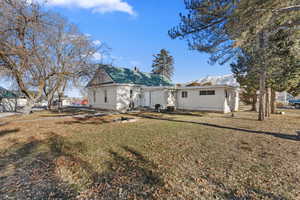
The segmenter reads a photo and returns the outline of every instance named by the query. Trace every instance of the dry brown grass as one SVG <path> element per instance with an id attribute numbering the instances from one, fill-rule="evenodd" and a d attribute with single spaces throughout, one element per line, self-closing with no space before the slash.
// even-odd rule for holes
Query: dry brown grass
<path id="1" fill-rule="evenodd" d="M 295 131 L 300 129 L 300 110 L 287 110 L 285 115 L 275 115 L 269 120 L 262 122 L 256 121 L 256 114 L 251 112 L 240 112 L 233 118 L 228 115 L 209 113 L 196 113 L 178 115 L 164 114 L 143 113 L 127 116 L 140 118 L 138 122 L 124 124 L 112 122 L 121 115 L 82 119 L 59 117 L 46 120 L 38 120 L 58 114 L 45 112 L 36 113 L 30 116 L 10 117 L 0 121 L 5 124 L 0 125 L 0 184 L 4 185 L 0 190 L 0 199 L 22 199 L 31 198 L 32 192 L 37 199 L 74 199 L 75 197 L 83 199 L 300 199 L 300 142 L 296 136 Z M 66 112 L 58 115 L 67 116 Z"/>

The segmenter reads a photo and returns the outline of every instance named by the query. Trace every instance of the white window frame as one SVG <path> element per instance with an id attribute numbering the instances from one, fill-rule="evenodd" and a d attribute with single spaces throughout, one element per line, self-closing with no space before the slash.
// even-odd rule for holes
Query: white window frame
<path id="1" fill-rule="evenodd" d="M 182 91 L 181 94 L 181 98 L 188 98 L 188 91 Z"/>
<path id="2" fill-rule="evenodd" d="M 215 90 L 200 90 L 199 92 L 199 96 L 212 96 L 216 95 L 216 94 Z M 213 93 L 214 94 L 209 94 L 209 93 Z"/>

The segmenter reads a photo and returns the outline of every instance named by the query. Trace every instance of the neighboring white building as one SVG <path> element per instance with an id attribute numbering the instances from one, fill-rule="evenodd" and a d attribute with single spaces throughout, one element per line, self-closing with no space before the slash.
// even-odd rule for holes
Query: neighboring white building
<path id="1" fill-rule="evenodd" d="M 96 108 L 123 111 L 135 108 L 154 108 L 158 103 L 163 108 L 172 107 L 183 110 L 207 111 L 211 111 L 227 113 L 232 110 L 237 112 L 239 104 L 239 95 L 238 88 L 231 86 L 224 85 L 208 86 L 194 86 L 190 87 L 186 86 L 173 86 L 170 81 L 163 76 L 139 72 L 137 69 L 133 70 L 122 68 L 118 68 L 105 65 L 101 65 L 94 77 L 87 86 L 88 90 L 88 95 L 90 106 Z"/>
<path id="2" fill-rule="evenodd" d="M 276 101 L 280 103 L 287 104 L 289 103 L 289 100 L 296 99 L 297 99 L 297 97 L 293 97 L 292 95 L 285 91 L 283 92 L 276 92 Z"/>
<path id="3" fill-rule="evenodd" d="M 1 87 L 0 88 L 0 112 L 15 112 L 17 108 L 17 95 L 13 92 Z"/>

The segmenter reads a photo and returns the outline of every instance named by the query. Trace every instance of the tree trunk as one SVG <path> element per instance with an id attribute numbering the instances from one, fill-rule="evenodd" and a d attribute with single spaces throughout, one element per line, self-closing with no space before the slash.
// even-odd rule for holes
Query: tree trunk
<path id="1" fill-rule="evenodd" d="M 265 114 L 266 118 L 269 118 L 271 113 L 271 88 L 267 88 L 266 91 L 266 100 L 265 104 L 266 102 Z"/>
<path id="2" fill-rule="evenodd" d="M 32 109 L 36 103 L 37 102 L 39 101 L 42 95 L 43 91 L 43 87 L 45 82 L 44 81 L 40 83 L 38 92 L 37 96 L 34 97 L 30 96 L 32 97 L 27 97 L 27 102 L 25 106 L 21 112 L 22 112 L 22 113 L 27 115 L 32 113 Z"/>
<path id="3" fill-rule="evenodd" d="M 50 110 L 51 110 L 51 108 L 52 102 L 48 101 L 47 104 L 47 109 Z"/>
<path id="4" fill-rule="evenodd" d="M 32 110 L 33 106 L 34 108 L 35 102 L 35 101 L 31 99 L 27 99 L 27 103 L 26 104 L 22 110 L 21 112 L 26 115 L 27 115 L 31 114 Z"/>
<path id="5" fill-rule="evenodd" d="M 63 93 L 59 92 L 58 95 L 58 109 L 60 113 L 62 109 L 62 103 Z"/>
<path id="6" fill-rule="evenodd" d="M 18 102 L 17 103 L 17 98 L 13 99 L 15 100 L 14 104 L 15 102 L 14 112 L 17 112 Z"/>
<path id="7" fill-rule="evenodd" d="M 48 94 L 47 101 L 48 107 L 47 105 L 49 111 L 50 110 L 52 109 L 53 100 L 54 96 L 54 92 L 53 94 L 52 92 Z"/>
<path id="8" fill-rule="evenodd" d="M 68 80 L 64 79 L 62 80 L 62 84 L 58 90 L 58 99 L 59 97 L 58 102 L 59 102 L 58 105 L 59 112 L 63 111 L 62 110 L 63 102 L 64 93 L 66 88 L 67 81 Z"/>
<path id="9" fill-rule="evenodd" d="M 52 109 L 53 99 L 53 98 L 49 99 L 48 98 L 47 105 L 47 109 L 50 110 Z"/>
<path id="10" fill-rule="evenodd" d="M 265 98 L 266 82 L 266 71 L 264 70 L 262 70 L 260 74 L 260 86 L 259 103 L 259 109 L 258 120 L 263 121 L 265 120 Z"/>
<path id="11" fill-rule="evenodd" d="M 271 95 L 271 112 L 272 114 L 276 114 L 276 91 L 273 89 L 272 88 Z"/>
<path id="12" fill-rule="evenodd" d="M 251 111 L 253 111 L 257 112 L 258 111 L 257 108 L 257 95 L 253 95 L 252 102 L 252 106 Z"/>

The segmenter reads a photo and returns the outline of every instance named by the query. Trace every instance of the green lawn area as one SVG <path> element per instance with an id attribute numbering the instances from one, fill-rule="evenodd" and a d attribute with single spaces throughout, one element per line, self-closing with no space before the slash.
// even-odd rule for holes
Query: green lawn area
<path id="1" fill-rule="evenodd" d="M 285 110 L 286 115 L 273 115 L 271 119 L 264 122 L 256 121 L 256 113 L 250 112 L 238 112 L 233 119 L 229 115 L 210 113 L 194 113 L 178 115 L 145 113 L 125 115 L 139 120 L 131 123 L 117 123 L 112 120 L 121 116 L 99 117 L 86 119 L 64 118 L 53 118 L 54 114 L 45 112 L 32 114 L 30 117 L 22 116 L 1 119 L 0 132 L 0 199 L 158 199 L 286 199 L 300 199 L 300 142 L 296 136 L 296 130 L 300 130 L 300 110 Z M 48 115 L 52 117 L 47 120 L 29 121 L 42 118 Z"/>

